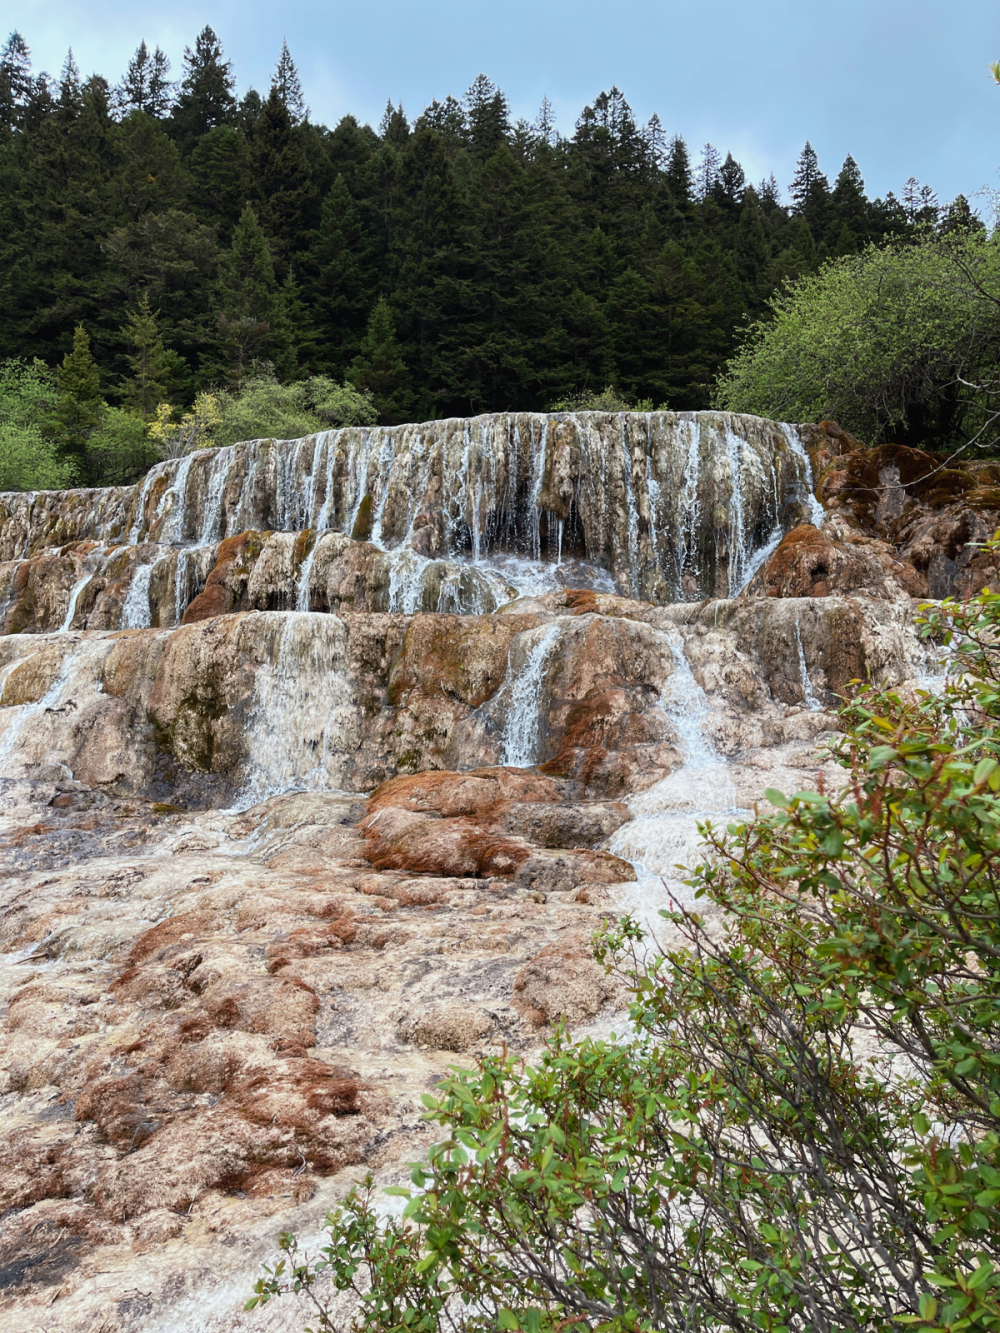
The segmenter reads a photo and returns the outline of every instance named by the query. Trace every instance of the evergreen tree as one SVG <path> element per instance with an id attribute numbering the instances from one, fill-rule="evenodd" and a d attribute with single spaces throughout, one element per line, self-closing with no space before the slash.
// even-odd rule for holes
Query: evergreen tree
<path id="1" fill-rule="evenodd" d="M 232 119 L 237 105 L 234 94 L 235 80 L 230 62 L 225 60 L 222 46 L 212 28 L 207 25 L 196 39 L 194 50 L 185 46 L 184 59 L 184 72 L 172 118 L 173 132 L 183 153 L 188 153 L 199 138 L 211 129 Z"/>
<path id="2" fill-rule="evenodd" d="M 338 175 L 322 206 L 320 225 L 311 238 L 310 249 L 304 263 L 303 296 L 323 334 L 322 355 L 313 362 L 306 361 L 304 367 L 317 373 L 327 371 L 342 376 L 358 350 L 372 304 L 370 285 L 370 266 L 366 262 L 366 236 L 361 214 L 342 176 Z"/>
<path id="3" fill-rule="evenodd" d="M 743 287 L 748 309 L 754 314 L 760 313 L 770 289 L 770 268 L 771 254 L 764 214 L 756 192 L 751 185 L 744 193 L 735 243 L 735 259 L 737 273 Z"/>
<path id="4" fill-rule="evenodd" d="M 408 420 L 413 397 L 409 387 L 409 377 L 397 338 L 391 310 L 384 298 L 380 297 L 371 313 L 358 355 L 351 366 L 350 381 L 361 391 L 370 393 L 381 424 L 396 424 Z"/>
<path id="5" fill-rule="evenodd" d="M 78 325 L 74 332 L 72 350 L 65 355 L 57 373 L 59 396 L 49 430 L 56 439 L 63 457 L 74 464 L 82 476 L 86 471 L 86 447 L 88 439 L 100 423 L 103 404 L 100 389 L 100 376 L 91 351 L 90 338 L 82 325 Z"/>
<path id="6" fill-rule="evenodd" d="M 686 143 L 681 136 L 677 135 L 671 141 L 665 167 L 665 179 L 674 200 L 680 207 L 684 207 L 692 201 L 694 187 L 689 155 Z"/>
<path id="7" fill-rule="evenodd" d="M 228 244 L 249 192 L 249 155 L 246 139 L 234 125 L 224 124 L 215 127 L 199 139 L 192 152 L 188 164 L 191 180 L 190 206 L 202 221 L 215 226 L 222 240 Z"/>
<path id="8" fill-rule="evenodd" d="M 148 211 L 180 206 L 186 198 L 189 186 L 189 179 L 181 164 L 179 152 L 157 120 L 143 111 L 132 111 L 120 124 L 114 137 L 117 150 L 117 169 L 113 181 L 113 188 L 118 200 L 118 211 L 134 221 Z"/>
<path id="9" fill-rule="evenodd" d="M 271 91 L 275 92 L 287 112 L 293 126 L 309 118 L 309 110 L 305 103 L 297 70 L 288 48 L 287 41 L 283 40 L 279 60 L 272 78 Z"/>
<path id="10" fill-rule="evenodd" d="M 402 104 L 394 108 L 390 99 L 387 103 L 379 128 L 379 136 L 383 143 L 394 148 L 404 148 L 410 137 L 410 128 Z"/>
<path id="11" fill-rule="evenodd" d="M 727 153 L 726 159 L 721 167 L 711 192 L 714 199 L 732 216 L 737 215 L 746 187 L 746 178 L 743 169 L 733 157 L 731 153 Z"/>
<path id="12" fill-rule="evenodd" d="M 655 112 L 648 121 L 644 131 L 644 137 L 646 141 L 652 163 L 659 169 L 667 159 L 667 139 L 660 117 Z"/>
<path id="13" fill-rule="evenodd" d="M 464 102 L 469 139 L 475 153 L 482 158 L 489 158 L 510 134 L 509 109 L 506 97 L 485 74 L 479 73 L 464 95 Z"/>
<path id="14" fill-rule="evenodd" d="M 217 297 L 219 335 L 222 351 L 221 367 L 230 386 L 238 387 L 258 363 L 269 362 L 280 375 L 288 376 L 294 369 L 292 343 L 283 296 L 277 282 L 266 238 L 252 206 L 246 204 L 234 231 L 232 243 L 221 267 Z"/>
<path id="15" fill-rule="evenodd" d="M 551 103 L 547 96 L 543 96 L 542 102 L 535 120 L 532 125 L 532 129 L 537 138 L 552 148 L 558 140 L 558 133 L 555 122 L 555 114 Z"/>
<path id="16" fill-rule="evenodd" d="M 127 114 L 132 111 L 138 111 L 156 118 L 164 118 L 170 111 L 175 86 L 169 81 L 170 61 L 158 45 L 151 55 L 143 39 L 130 61 L 125 74 L 113 94 L 113 103 L 120 113 Z"/>
<path id="17" fill-rule="evenodd" d="M 127 407 L 146 420 L 155 416 L 158 405 L 167 399 L 169 374 L 167 356 L 157 322 L 159 312 L 152 309 L 148 293 L 144 291 L 136 308 L 128 312 L 126 323 L 121 331 L 131 349 L 126 357 L 132 374 L 122 384 L 121 396 Z"/>
<path id="18" fill-rule="evenodd" d="M 710 197 L 718 179 L 721 162 L 719 151 L 710 143 L 703 145 L 702 154 L 697 173 L 696 193 L 698 200 L 703 201 Z"/>
<path id="19" fill-rule="evenodd" d="M 765 215 L 769 217 L 774 210 L 781 207 L 781 191 L 773 171 L 769 177 L 761 182 L 757 189 L 757 193 L 761 208 Z"/>
<path id="20" fill-rule="evenodd" d="M 256 124 L 249 151 L 250 200 L 265 231 L 274 241 L 278 255 L 285 256 L 305 249 L 309 227 L 309 210 L 316 192 L 302 136 L 295 127 L 277 89 L 273 86 Z"/>
<path id="21" fill-rule="evenodd" d="M 31 62 L 30 51 L 20 32 L 13 30 L 0 53 L 0 136 L 9 133 L 19 126 L 23 111 L 32 93 Z"/>
<path id="22" fill-rule="evenodd" d="M 789 189 L 792 200 L 792 213 L 806 220 L 814 241 L 818 244 L 822 241 L 829 224 L 831 199 L 828 180 L 820 169 L 817 155 L 808 140 L 798 160 L 794 177 Z"/>
<path id="23" fill-rule="evenodd" d="M 459 101 L 450 95 L 442 102 L 435 100 L 426 108 L 417 122 L 417 127 L 433 129 L 438 135 L 451 155 L 466 145 L 468 138 L 468 128 L 464 109 Z"/>
<path id="24" fill-rule="evenodd" d="M 968 200 L 963 194 L 959 194 L 945 209 L 939 225 L 940 234 L 977 232 L 985 235 L 986 229 L 982 221 L 972 210 Z"/>
<path id="25" fill-rule="evenodd" d="M 868 200 L 865 194 L 865 185 L 859 168 L 852 156 L 848 155 L 835 182 L 831 198 L 833 223 L 839 225 L 837 235 L 836 254 L 853 253 L 867 241 L 870 229 Z M 853 238 L 854 249 L 844 248 L 849 244 L 843 229 Z"/>

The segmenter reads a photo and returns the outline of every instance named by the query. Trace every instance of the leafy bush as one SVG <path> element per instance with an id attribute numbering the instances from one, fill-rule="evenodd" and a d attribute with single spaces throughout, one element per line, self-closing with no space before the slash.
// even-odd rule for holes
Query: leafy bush
<path id="1" fill-rule="evenodd" d="M 59 393 L 51 372 L 39 363 L 29 365 L 19 360 L 0 361 L 0 490 L 60 489 L 75 483 L 74 463 L 62 457 L 57 443 L 44 433 L 41 423 L 54 413 Z"/>
<path id="2" fill-rule="evenodd" d="M 743 346 L 718 380 L 715 397 L 717 407 L 790 421 L 815 421 L 834 417 L 850 431 L 874 444 L 886 440 L 935 448 L 954 448 L 974 438 L 979 449 L 992 449 L 1000 438 L 996 419 L 1000 411 L 1000 246 L 974 229 L 967 229 L 913 243 L 876 246 L 831 262 L 770 299 L 770 316 L 751 326 Z"/>
<path id="3" fill-rule="evenodd" d="M 847 780 L 842 792 L 769 793 L 776 813 L 703 833 L 711 855 L 688 882 L 725 912 L 721 928 L 690 912 L 669 914 L 686 944 L 645 961 L 639 926 L 628 918 L 597 942 L 597 953 L 630 985 L 632 1038 L 619 1044 L 552 1038 L 536 1068 L 499 1055 L 451 1078 L 426 1104 L 443 1137 L 414 1175 L 401 1219 L 380 1221 L 368 1185 L 326 1218 L 330 1243 L 310 1262 L 286 1234 L 283 1260 L 258 1283 L 251 1306 L 294 1288 L 313 1299 L 322 1328 L 333 1329 L 325 1282 L 358 1297 L 352 1328 L 373 1333 L 434 1333 L 446 1327 L 550 1333 L 728 1329 L 774 1333 L 876 1333 L 907 1326 L 928 1333 L 1000 1330 L 1000 595 L 986 591 L 971 601 L 924 608 L 924 630 L 948 641 L 957 671 L 941 694 L 862 691 L 843 710 L 844 735 L 833 749 Z"/>
<path id="4" fill-rule="evenodd" d="M 350 383 L 338 384 L 327 377 L 317 376 L 302 382 L 282 384 L 267 372 L 258 372 L 235 391 L 202 392 L 196 399 L 193 408 L 178 420 L 167 406 L 162 407 L 150 429 L 163 457 L 174 457 L 198 448 L 231 445 L 242 441 L 261 438 L 297 438 L 333 427 L 376 424 L 377 417 L 370 395 L 359 392 Z"/>
<path id="5" fill-rule="evenodd" d="M 571 412 L 598 411 L 612 413 L 632 411 L 648 412 L 653 410 L 653 399 L 648 399 L 632 401 L 622 394 L 612 385 L 607 385 L 603 391 L 583 391 L 554 403 L 548 410 L 555 412 Z M 661 405 L 660 410 L 665 410 L 665 405 Z"/>

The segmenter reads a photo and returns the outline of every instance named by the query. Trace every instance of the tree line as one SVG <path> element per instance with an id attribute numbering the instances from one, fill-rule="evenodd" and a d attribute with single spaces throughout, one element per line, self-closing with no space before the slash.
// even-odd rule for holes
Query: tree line
<path id="1" fill-rule="evenodd" d="M 611 384 L 626 401 L 642 399 L 680 409 L 708 407 L 713 381 L 746 321 L 762 314 L 774 289 L 885 236 L 904 238 L 969 214 L 964 198 L 941 210 L 930 188 L 909 180 L 901 198 L 868 199 L 858 165 L 848 156 L 832 186 L 807 143 L 784 202 L 774 175 L 754 187 L 737 161 L 706 144 L 696 163 L 680 135 L 668 138 L 657 116 L 641 126 L 618 88 L 603 92 L 580 115 L 569 138 L 558 133 L 547 101 L 533 123 L 512 120 L 506 95 L 482 74 L 462 97 L 435 101 L 411 122 L 401 106 L 388 105 L 377 130 L 348 114 L 332 129 L 311 121 L 293 59 L 284 45 L 266 96 L 251 89 L 238 98 L 233 67 L 208 26 L 186 50 L 176 83 L 166 54 L 141 44 L 118 82 L 81 74 L 70 52 L 58 80 L 33 72 L 27 42 L 15 31 L 0 53 L 0 358 L 36 358 L 53 368 L 70 349 L 78 326 L 87 331 L 104 398 L 146 418 L 152 399 L 187 408 L 202 389 L 235 390 L 264 365 L 282 383 L 322 376 L 369 394 L 382 422 L 507 409 L 538 409 Z"/>

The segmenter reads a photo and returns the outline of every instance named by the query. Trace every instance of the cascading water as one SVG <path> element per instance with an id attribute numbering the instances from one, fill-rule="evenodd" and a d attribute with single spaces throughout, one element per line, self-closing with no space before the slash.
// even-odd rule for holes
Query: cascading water
<path id="1" fill-rule="evenodd" d="M 823 711 L 824 705 L 816 695 L 809 674 L 801 634 L 801 627 L 796 620 L 795 634 L 801 686 L 803 691 L 803 700 L 807 708 L 811 711 Z"/>
<path id="2" fill-rule="evenodd" d="M 664 689 L 660 704 L 670 719 L 683 755 L 683 765 L 653 786 L 629 798 L 627 803 L 634 819 L 617 830 L 608 843 L 609 851 L 635 864 L 638 880 L 627 887 L 625 905 L 645 922 L 649 930 L 655 934 L 659 909 L 675 905 L 693 906 L 691 891 L 683 882 L 685 875 L 677 866 L 693 867 L 701 857 L 698 823 L 708 820 L 718 823 L 739 812 L 736 792 L 727 767 L 705 729 L 710 710 L 706 696 L 694 677 L 677 630 L 666 635 L 675 667 Z"/>
<path id="3" fill-rule="evenodd" d="M 500 696 L 506 705 L 502 737 L 502 764 L 514 767 L 529 767 L 539 761 L 540 739 L 539 735 L 543 677 L 549 656 L 559 636 L 560 630 L 558 623 L 552 623 L 539 629 L 525 632 L 523 638 L 527 647 L 522 666 L 517 671 L 509 661 L 507 678 Z"/>
<path id="4" fill-rule="evenodd" d="M 245 808 L 274 794 L 292 790 L 337 790 L 344 756 L 356 742 L 357 712 L 344 668 L 346 635 L 340 619 L 316 613 L 283 613 L 277 638 L 255 677 L 255 695 L 247 730 L 247 756 L 239 808 Z"/>
<path id="5" fill-rule="evenodd" d="M 149 594 L 151 577 L 155 566 L 154 562 L 138 565 L 134 571 L 122 609 L 121 625 L 122 629 L 147 628 L 151 621 Z"/>
<path id="6" fill-rule="evenodd" d="M 90 502 L 56 514 L 56 493 L 4 498 L 16 521 L 7 525 L 27 549 L 74 540 L 182 545 L 186 540 L 203 547 L 245 531 L 341 531 L 389 552 L 412 547 L 423 559 L 460 561 L 497 572 L 517 589 L 522 585 L 502 563 L 520 559 L 549 569 L 550 586 L 609 586 L 632 596 L 684 601 L 733 592 L 744 583 L 763 547 L 776 534 L 790 498 L 804 505 L 812 494 L 808 458 L 796 429 L 753 418 L 717 413 L 507 414 L 395 427 L 349 428 L 288 441 L 258 440 L 158 463 L 138 487 L 93 493 Z M 287 590 L 294 606 L 308 606 L 302 583 Z"/>

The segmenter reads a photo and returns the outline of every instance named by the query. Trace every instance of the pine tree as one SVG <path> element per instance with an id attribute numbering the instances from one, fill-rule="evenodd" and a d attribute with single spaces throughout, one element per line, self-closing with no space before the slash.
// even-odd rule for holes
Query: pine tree
<path id="1" fill-rule="evenodd" d="M 509 106 L 505 95 L 485 74 L 479 73 L 463 97 L 470 141 L 475 154 L 484 159 L 490 157 L 510 133 Z"/>
<path id="2" fill-rule="evenodd" d="M 829 191 L 828 182 L 820 170 L 817 154 L 807 140 L 798 160 L 794 177 L 789 187 L 793 212 L 804 214 L 818 186 Z"/>
<path id="3" fill-rule="evenodd" d="M 29 48 L 19 32 L 14 30 L 0 52 L 0 136 L 11 132 L 20 125 L 24 109 L 31 95 L 33 84 L 31 76 L 31 57 Z"/>
<path id="4" fill-rule="evenodd" d="M 746 188 L 746 176 L 740 164 L 735 160 L 730 151 L 720 169 L 711 193 L 713 198 L 728 212 L 733 215 L 737 213 Z"/>
<path id="5" fill-rule="evenodd" d="M 221 267 L 217 296 L 219 337 L 222 345 L 222 368 L 231 387 L 237 387 L 253 372 L 255 364 L 270 363 L 281 376 L 288 376 L 294 369 L 291 337 L 282 293 L 277 282 L 266 238 L 252 206 L 246 204 L 234 231 L 232 243 Z"/>
<path id="6" fill-rule="evenodd" d="M 757 189 L 758 198 L 763 212 L 768 217 L 776 209 L 781 207 L 781 191 L 773 171 L 769 177 L 761 182 Z"/>
<path id="7" fill-rule="evenodd" d="M 839 254 L 853 253 L 867 242 L 870 230 L 868 201 L 865 192 L 865 185 L 860 169 L 852 156 L 848 155 L 837 177 L 831 197 L 833 222 L 837 229 L 835 252 Z M 853 239 L 853 248 L 846 248 L 849 244 L 844 228 Z"/>
<path id="8" fill-rule="evenodd" d="M 272 78 L 271 91 L 276 93 L 288 113 L 293 126 L 308 119 L 309 111 L 305 104 L 300 81 L 296 67 L 289 50 L 286 40 L 283 40 L 279 60 Z"/>
<path id="9" fill-rule="evenodd" d="M 552 148 L 558 142 L 558 133 L 555 121 L 555 114 L 551 103 L 547 96 L 543 96 L 542 102 L 535 120 L 532 125 L 532 129 L 536 137 Z"/>
<path id="10" fill-rule="evenodd" d="M 693 189 L 693 181 L 689 155 L 686 143 L 681 136 L 677 135 L 671 140 L 665 168 L 665 179 L 675 202 L 682 208 L 692 201 Z"/>
<path id="11" fill-rule="evenodd" d="M 175 86 L 169 81 L 170 61 L 158 45 L 151 55 L 143 39 L 130 61 L 125 74 L 113 94 L 113 104 L 120 113 L 125 114 L 131 111 L 138 111 L 156 118 L 164 118 L 170 110 Z"/>
<path id="12" fill-rule="evenodd" d="M 169 373 L 166 352 L 157 322 L 159 311 L 152 311 L 148 292 L 143 292 L 136 309 L 128 313 L 121 331 L 131 349 L 126 358 L 132 373 L 122 384 L 121 396 L 126 405 L 138 415 L 147 420 L 155 416 L 157 408 L 167 398 Z"/>
<path id="13" fill-rule="evenodd" d="M 303 367 L 317 373 L 328 370 L 336 375 L 343 375 L 359 348 L 372 304 L 367 258 L 367 238 L 360 211 L 349 190 L 342 175 L 338 176 L 323 202 L 319 227 L 313 235 L 304 265 L 303 295 L 323 336 L 324 356 L 314 364 L 305 363 Z"/>
<path id="14" fill-rule="evenodd" d="M 643 132 L 652 162 L 658 169 L 662 167 L 667 155 L 667 138 L 659 115 L 654 113 L 650 118 Z"/>
<path id="15" fill-rule="evenodd" d="M 720 153 L 710 142 L 703 145 L 702 154 L 697 173 L 696 195 L 700 202 L 710 197 L 718 178 L 721 162 Z"/>
<path id="16" fill-rule="evenodd" d="M 769 287 L 771 252 L 764 215 L 754 188 L 750 186 L 744 191 L 735 243 L 735 258 L 737 272 L 745 293 L 748 309 L 755 315 L 761 310 Z"/>
<path id="17" fill-rule="evenodd" d="M 351 366 L 350 381 L 360 390 L 371 393 L 380 422 L 387 424 L 398 424 L 408 419 L 412 396 L 408 386 L 409 378 L 397 338 L 391 309 L 384 298 L 380 297 L 371 313 L 359 353 Z"/>
<path id="18" fill-rule="evenodd" d="M 415 128 L 428 128 L 434 130 L 442 140 L 450 154 L 454 154 L 467 143 L 468 133 L 465 112 L 461 104 L 450 94 L 441 102 L 434 100 L 423 112 L 416 123 Z"/>
<path id="19" fill-rule="evenodd" d="M 792 199 L 792 213 L 805 219 L 815 243 L 820 244 L 824 238 L 828 229 L 831 211 L 831 196 L 828 180 L 820 169 L 817 155 L 808 140 L 797 162 L 795 176 L 789 188 Z"/>
<path id="20" fill-rule="evenodd" d="M 254 128 L 249 150 L 250 197 L 264 231 L 275 241 L 279 256 L 289 256 L 306 248 L 309 220 L 308 213 L 316 192 L 302 134 L 292 124 L 291 116 L 273 86 Z"/>
<path id="21" fill-rule="evenodd" d="M 189 152 L 198 138 L 213 128 L 230 120 L 234 115 L 236 104 L 234 93 L 235 82 L 231 62 L 225 60 L 222 46 L 211 27 L 206 26 L 196 39 L 194 50 L 185 46 L 184 59 L 184 73 L 172 118 L 174 136 L 183 152 Z"/>
<path id="22" fill-rule="evenodd" d="M 972 210 L 968 200 L 963 194 L 959 194 L 945 209 L 939 225 L 939 230 L 941 234 L 977 232 L 985 234 L 986 229 L 982 221 Z"/>
<path id="23" fill-rule="evenodd" d="M 249 154 L 246 139 L 234 125 L 226 124 L 216 127 L 200 138 L 192 151 L 188 165 L 193 184 L 190 205 L 202 221 L 215 226 L 223 242 L 229 242 L 249 191 Z"/>
<path id="24" fill-rule="evenodd" d="M 74 463 L 82 476 L 86 471 L 86 447 L 88 439 L 100 422 L 103 405 L 100 389 L 100 376 L 91 351 L 89 335 L 81 324 L 74 331 L 72 350 L 66 354 L 57 372 L 59 395 L 53 419 L 48 423 L 48 428 L 57 441 L 62 455 Z"/>
<path id="25" fill-rule="evenodd" d="M 379 127 L 378 134 L 383 143 L 391 147 L 401 148 L 406 145 L 410 137 L 409 125 L 402 104 L 394 109 L 390 98 L 387 102 Z"/>

